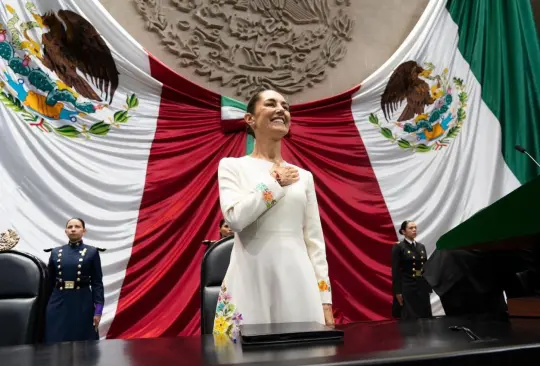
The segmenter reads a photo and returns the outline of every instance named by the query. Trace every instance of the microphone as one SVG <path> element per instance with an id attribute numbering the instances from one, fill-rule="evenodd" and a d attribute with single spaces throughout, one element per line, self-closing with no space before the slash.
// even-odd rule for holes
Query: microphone
<path id="1" fill-rule="evenodd" d="M 451 326 L 448 328 L 454 331 L 464 331 L 467 335 L 472 341 L 479 341 L 480 339 L 481 338 L 468 328 L 463 326 Z"/>
<path id="2" fill-rule="evenodd" d="M 540 168 L 540 164 L 527 152 L 525 148 L 520 145 L 515 145 L 515 149 L 520 152 L 525 154 L 528 155 L 531 160 Z"/>

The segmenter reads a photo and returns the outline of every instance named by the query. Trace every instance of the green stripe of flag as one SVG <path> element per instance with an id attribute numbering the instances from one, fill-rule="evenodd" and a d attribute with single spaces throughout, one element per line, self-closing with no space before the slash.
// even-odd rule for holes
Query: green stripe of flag
<path id="1" fill-rule="evenodd" d="M 231 98 L 225 96 L 221 96 L 221 116 L 222 120 L 233 119 L 242 119 L 245 113 L 246 109 L 246 104 Z M 246 139 L 246 154 L 250 154 L 253 150 L 254 146 L 254 138 L 249 134 Z"/>
<path id="2" fill-rule="evenodd" d="M 537 176 L 540 171 L 528 158 L 514 149 L 515 144 L 522 145 L 536 159 L 540 158 L 540 50 L 530 0 L 495 1 L 489 0 L 449 0 L 447 4 L 448 11 L 459 28 L 459 50 L 470 65 L 472 71 L 482 87 L 482 99 L 500 122 L 502 135 L 502 153 L 506 163 L 522 184 Z"/>

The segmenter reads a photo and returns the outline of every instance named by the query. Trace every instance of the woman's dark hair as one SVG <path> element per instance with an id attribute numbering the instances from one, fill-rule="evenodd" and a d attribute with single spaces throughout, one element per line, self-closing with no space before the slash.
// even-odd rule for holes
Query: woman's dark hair
<path id="1" fill-rule="evenodd" d="M 266 90 L 259 90 L 253 95 L 252 96 L 248 102 L 246 109 L 247 114 L 248 113 L 253 114 L 255 113 L 255 107 L 260 98 L 260 95 Z M 247 127 L 247 133 L 252 136 L 255 137 L 255 135 L 253 130 L 250 125 L 246 125 Z"/>
<path id="2" fill-rule="evenodd" d="M 252 114 L 254 114 L 255 110 L 255 106 L 259 100 L 260 99 L 260 95 L 266 90 L 260 90 L 255 93 L 255 94 L 251 96 L 250 100 L 249 100 L 246 108 L 246 112 Z"/>
<path id="3" fill-rule="evenodd" d="M 224 224 L 225 223 L 225 219 L 222 219 L 220 222 L 219 226 L 220 230 L 221 228 Z"/>
<path id="4" fill-rule="evenodd" d="M 70 218 L 66 223 L 66 228 L 68 224 L 68 223 L 73 220 L 79 220 L 82 225 L 83 229 L 85 229 L 85 221 L 83 219 L 74 217 L 75 218 Z"/>
<path id="5" fill-rule="evenodd" d="M 399 229 L 400 234 L 404 235 L 404 231 L 406 230 L 407 226 L 411 221 L 412 220 L 405 220 L 401 225 L 400 231 Z"/>

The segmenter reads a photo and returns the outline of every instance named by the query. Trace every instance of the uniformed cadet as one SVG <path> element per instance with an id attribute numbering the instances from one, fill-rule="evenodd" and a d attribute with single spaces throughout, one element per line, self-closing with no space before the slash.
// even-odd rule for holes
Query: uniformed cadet
<path id="1" fill-rule="evenodd" d="M 67 222 L 65 232 L 69 239 L 69 244 L 46 251 L 51 251 L 48 267 L 50 285 L 52 289 L 52 293 L 49 299 L 46 312 L 45 343 L 73 341 L 99 340 L 98 327 L 100 322 L 104 304 L 104 291 L 102 279 L 102 270 L 99 252 L 103 250 L 85 244 L 82 239 L 86 231 L 84 220 L 74 217 Z"/>
<path id="2" fill-rule="evenodd" d="M 417 227 L 415 223 L 411 221 L 404 221 L 401 226 L 400 233 L 404 236 L 404 240 L 394 245 L 392 249 L 392 275 L 394 302 L 397 302 L 397 306 L 393 310 L 393 315 L 404 320 L 432 317 L 432 313 L 430 301 L 430 296 L 431 288 L 423 276 L 424 264 L 427 260 L 427 253 L 424 245 L 416 241 Z"/>

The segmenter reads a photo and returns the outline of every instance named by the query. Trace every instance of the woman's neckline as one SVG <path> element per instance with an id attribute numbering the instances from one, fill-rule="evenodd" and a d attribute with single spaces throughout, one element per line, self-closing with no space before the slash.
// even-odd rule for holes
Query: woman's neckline
<path id="1" fill-rule="evenodd" d="M 269 160 L 264 159 L 262 158 L 254 157 L 251 155 L 245 155 L 248 157 L 254 160 L 262 161 L 266 162 L 270 164 L 275 164 L 275 163 Z M 284 160 L 283 159 L 280 163 L 280 165 L 285 164 L 289 164 Z"/>

